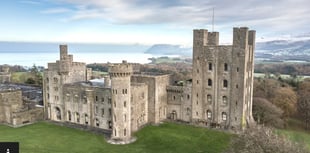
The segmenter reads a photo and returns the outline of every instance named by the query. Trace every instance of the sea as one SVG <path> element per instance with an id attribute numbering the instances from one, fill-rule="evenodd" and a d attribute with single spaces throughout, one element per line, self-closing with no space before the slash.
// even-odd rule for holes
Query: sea
<path id="1" fill-rule="evenodd" d="M 73 60 L 77 62 L 83 62 L 87 64 L 94 63 L 108 63 L 106 62 L 115 63 L 119 63 L 123 61 L 121 60 L 127 60 L 127 62 L 138 63 L 144 64 L 149 62 L 151 61 L 147 59 L 149 58 L 155 57 L 166 56 L 167 55 L 158 55 L 146 54 L 142 52 L 79 52 L 75 53 L 68 53 L 73 55 Z M 0 65 L 4 64 L 13 65 L 19 65 L 27 67 L 30 67 L 34 65 L 39 66 L 47 67 L 47 63 L 51 63 L 54 62 L 60 58 L 59 56 L 59 52 L 48 52 L 44 53 L 32 52 L 22 52 L 1 53 L 0 51 Z"/>

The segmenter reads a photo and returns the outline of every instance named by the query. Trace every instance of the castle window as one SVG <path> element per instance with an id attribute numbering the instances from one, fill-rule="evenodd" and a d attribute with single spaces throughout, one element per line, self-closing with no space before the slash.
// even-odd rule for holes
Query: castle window
<path id="1" fill-rule="evenodd" d="M 228 64 L 226 63 L 224 63 L 224 71 L 228 71 Z"/>
<path id="2" fill-rule="evenodd" d="M 237 67 L 237 72 L 239 72 L 239 67 Z"/>
<path id="3" fill-rule="evenodd" d="M 212 97 L 209 93 L 207 96 L 207 100 L 210 105 L 212 102 Z"/>
<path id="4" fill-rule="evenodd" d="M 197 99 L 199 97 L 198 92 L 196 96 L 197 96 Z"/>
<path id="5" fill-rule="evenodd" d="M 210 119 L 212 118 L 212 112 L 209 110 L 207 110 L 207 118 Z"/>
<path id="6" fill-rule="evenodd" d="M 110 107 L 109 110 L 109 114 L 111 117 L 112 112 Z"/>
<path id="7" fill-rule="evenodd" d="M 49 78 L 47 76 L 46 81 L 47 82 L 49 82 Z"/>
<path id="8" fill-rule="evenodd" d="M 190 108 L 187 108 L 186 110 L 186 114 L 189 115 L 190 115 Z"/>
<path id="9" fill-rule="evenodd" d="M 114 113 L 114 122 L 116 122 L 116 115 Z"/>
<path id="10" fill-rule="evenodd" d="M 199 84 L 199 80 L 197 80 L 197 84 Z"/>
<path id="11" fill-rule="evenodd" d="M 95 106 L 95 114 L 99 113 L 98 112 L 98 106 Z"/>
<path id="12" fill-rule="evenodd" d="M 101 116 L 104 117 L 104 108 L 102 108 L 101 111 Z"/>
<path id="13" fill-rule="evenodd" d="M 101 100 L 102 103 L 104 103 L 104 97 L 102 97 Z"/>
<path id="14" fill-rule="evenodd" d="M 53 77 L 54 83 L 58 83 L 58 78 L 54 77 L 54 79 Z"/>
<path id="15" fill-rule="evenodd" d="M 114 101 L 114 107 L 116 107 L 116 101 Z"/>
<path id="16" fill-rule="evenodd" d="M 227 97 L 225 96 L 223 96 L 222 99 L 224 105 L 227 105 Z"/>
<path id="17" fill-rule="evenodd" d="M 177 97 L 173 96 L 173 100 L 177 99 L 175 98 Z"/>
<path id="18" fill-rule="evenodd" d="M 124 107 L 126 107 L 126 101 L 124 101 Z"/>
<path id="19" fill-rule="evenodd" d="M 199 73 L 199 69 L 197 69 L 197 73 Z"/>
<path id="20" fill-rule="evenodd" d="M 196 102 L 197 106 L 198 104 L 198 99 Z"/>
<path id="21" fill-rule="evenodd" d="M 61 111 L 59 107 L 54 108 L 56 109 L 56 116 L 57 120 L 61 120 Z"/>
<path id="22" fill-rule="evenodd" d="M 212 86 L 212 80 L 210 79 L 208 79 L 208 86 Z"/>
<path id="23" fill-rule="evenodd" d="M 187 97 L 188 101 L 190 99 L 190 95 L 188 93 Z"/>
<path id="24" fill-rule="evenodd" d="M 223 80 L 223 87 L 226 88 L 228 87 L 228 81 L 227 80 Z"/>
<path id="25" fill-rule="evenodd" d="M 95 99 L 96 103 L 98 100 L 98 96 L 96 96 Z"/>
<path id="26" fill-rule="evenodd" d="M 116 129 L 114 129 L 114 135 L 117 136 Z"/>
<path id="27" fill-rule="evenodd" d="M 88 122 L 88 116 L 89 115 L 85 114 L 85 123 L 87 126 Z"/>
<path id="28" fill-rule="evenodd" d="M 124 130 L 124 136 L 126 136 L 126 127 Z"/>
<path id="29" fill-rule="evenodd" d="M 58 91 L 58 87 L 54 87 L 54 91 L 57 92 Z"/>
<path id="30" fill-rule="evenodd" d="M 125 94 L 127 94 L 127 89 L 125 89 Z"/>
<path id="31" fill-rule="evenodd" d="M 235 103 L 236 107 L 238 105 L 238 101 L 236 101 Z"/>
<path id="32" fill-rule="evenodd" d="M 209 63 L 208 66 L 208 70 L 211 71 L 212 71 L 212 63 Z"/>
<path id="33" fill-rule="evenodd" d="M 128 121 L 127 120 L 126 114 L 124 114 L 124 122 Z"/>
<path id="34" fill-rule="evenodd" d="M 227 113 L 226 112 L 222 112 L 222 120 L 225 121 L 227 120 Z"/>
<path id="35" fill-rule="evenodd" d="M 96 121 L 95 119 L 96 123 L 96 126 L 99 127 L 99 121 L 96 117 Z"/>
<path id="36" fill-rule="evenodd" d="M 238 84 L 236 84 L 236 88 L 238 88 Z"/>
<path id="37" fill-rule="evenodd" d="M 76 120 L 78 124 L 80 121 L 80 117 L 79 113 L 76 112 Z"/>
<path id="38" fill-rule="evenodd" d="M 198 116 L 198 112 L 196 112 L 196 116 Z"/>
<path id="39" fill-rule="evenodd" d="M 71 121 L 71 113 L 72 112 L 68 111 L 68 120 Z"/>
<path id="40" fill-rule="evenodd" d="M 111 98 L 108 98 L 108 104 L 111 104 Z"/>

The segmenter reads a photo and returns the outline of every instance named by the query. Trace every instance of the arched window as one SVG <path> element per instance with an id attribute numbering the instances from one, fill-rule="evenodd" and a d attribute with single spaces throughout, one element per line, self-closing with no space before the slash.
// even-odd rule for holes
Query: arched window
<path id="1" fill-rule="evenodd" d="M 228 87 L 228 82 L 225 78 L 225 80 L 223 80 L 223 87 L 226 88 Z"/>
<path id="2" fill-rule="evenodd" d="M 227 120 L 227 113 L 226 112 L 222 112 L 222 120 L 225 121 Z"/>
<path id="3" fill-rule="evenodd" d="M 210 79 L 208 79 L 208 86 L 212 86 L 212 80 Z"/>
<path id="4" fill-rule="evenodd" d="M 57 107 L 55 108 L 56 112 L 56 116 L 57 120 L 61 120 L 61 111 L 59 107 Z"/>
<path id="5" fill-rule="evenodd" d="M 207 110 L 207 118 L 210 119 L 212 118 L 212 112 L 209 110 Z"/>
<path id="6" fill-rule="evenodd" d="M 124 130 L 124 136 L 126 136 L 126 127 Z"/>
<path id="7" fill-rule="evenodd" d="M 212 97 L 209 93 L 207 96 L 207 100 L 210 105 L 212 102 Z"/>
<path id="8" fill-rule="evenodd" d="M 224 63 L 224 71 L 228 71 L 228 64 L 226 63 Z"/>
<path id="9" fill-rule="evenodd" d="M 225 96 L 223 96 L 222 99 L 224 105 L 227 105 L 227 97 Z"/>

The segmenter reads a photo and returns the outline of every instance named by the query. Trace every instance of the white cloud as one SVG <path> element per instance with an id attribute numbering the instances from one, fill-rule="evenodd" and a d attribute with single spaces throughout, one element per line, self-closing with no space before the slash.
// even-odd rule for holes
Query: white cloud
<path id="1" fill-rule="evenodd" d="M 65 8 L 53 8 L 49 9 L 41 11 L 41 13 L 46 14 L 58 14 L 65 13 L 73 11 L 72 10 Z"/>

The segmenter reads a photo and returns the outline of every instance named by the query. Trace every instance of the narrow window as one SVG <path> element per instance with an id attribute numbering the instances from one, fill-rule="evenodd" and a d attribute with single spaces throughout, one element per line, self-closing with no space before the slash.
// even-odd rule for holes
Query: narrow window
<path id="1" fill-rule="evenodd" d="M 224 63 L 224 71 L 228 71 L 228 64 L 226 63 Z"/>
<path id="2" fill-rule="evenodd" d="M 71 121 L 71 113 L 72 112 L 68 111 L 68 120 Z"/>
<path id="3" fill-rule="evenodd" d="M 239 72 L 239 67 L 237 67 L 237 72 Z"/>
<path id="4" fill-rule="evenodd" d="M 126 114 L 124 114 L 124 122 L 126 122 L 127 121 Z"/>
<path id="5" fill-rule="evenodd" d="M 227 116 L 226 112 L 222 112 L 222 120 L 225 121 L 227 120 Z"/>
<path id="6" fill-rule="evenodd" d="M 189 100 L 190 99 L 190 95 L 187 95 L 187 99 Z"/>
<path id="7" fill-rule="evenodd" d="M 228 87 L 228 81 L 227 80 L 223 80 L 223 87 L 226 88 Z"/>
<path id="8" fill-rule="evenodd" d="M 224 105 L 227 105 L 227 97 L 225 96 L 223 96 L 222 99 Z"/>
<path id="9" fill-rule="evenodd" d="M 212 63 L 209 63 L 208 66 L 208 70 L 211 71 L 212 71 Z"/>
<path id="10" fill-rule="evenodd" d="M 177 99 L 175 98 L 177 97 L 173 96 L 173 100 Z"/>
<path id="11" fill-rule="evenodd" d="M 96 117 L 96 126 L 99 127 L 99 121 Z"/>
<path id="12" fill-rule="evenodd" d="M 95 114 L 99 113 L 98 112 L 98 106 L 95 106 Z"/>
<path id="13" fill-rule="evenodd" d="M 212 86 L 212 80 L 210 79 L 208 79 L 208 86 Z"/>
<path id="14" fill-rule="evenodd" d="M 98 96 L 95 97 L 96 103 L 98 100 Z"/>
<path id="15" fill-rule="evenodd" d="M 116 101 L 114 101 L 114 107 L 116 107 Z"/>
<path id="16" fill-rule="evenodd" d="M 126 136 L 126 127 L 124 130 L 124 136 Z"/>
<path id="17" fill-rule="evenodd" d="M 212 112 L 209 110 L 207 110 L 207 118 L 210 119 L 212 118 Z"/>
<path id="18" fill-rule="evenodd" d="M 85 123 L 87 126 L 88 122 L 88 116 L 89 115 L 85 114 Z"/>
<path id="19" fill-rule="evenodd" d="M 199 84 L 199 80 L 197 80 L 197 84 Z"/>
<path id="20" fill-rule="evenodd" d="M 212 102 L 212 97 L 209 93 L 207 96 L 207 100 L 210 105 Z"/>
<path id="21" fill-rule="evenodd" d="M 111 117 L 112 112 L 110 107 L 109 110 L 109 114 Z"/>
<path id="22" fill-rule="evenodd" d="M 126 107 L 126 101 L 124 101 L 124 107 Z"/>
<path id="23" fill-rule="evenodd" d="M 236 88 L 238 88 L 238 84 L 236 84 Z"/>

